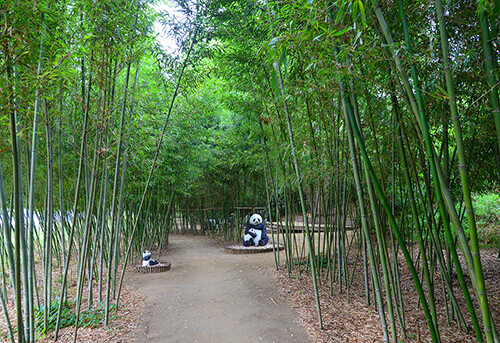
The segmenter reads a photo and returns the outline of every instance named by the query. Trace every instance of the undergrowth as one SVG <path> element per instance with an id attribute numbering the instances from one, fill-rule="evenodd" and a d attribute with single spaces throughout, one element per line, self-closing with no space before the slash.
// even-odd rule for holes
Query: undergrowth
<path id="1" fill-rule="evenodd" d="M 43 338 L 48 333 L 54 331 L 56 325 L 59 302 L 52 302 L 47 319 L 47 326 L 44 325 L 44 315 L 45 307 L 42 305 L 34 310 L 35 318 L 36 338 Z M 79 327 L 84 327 L 95 328 L 100 326 L 104 322 L 105 316 L 105 303 L 100 303 L 98 307 L 83 311 L 80 312 L 79 321 Z M 67 301 L 63 303 L 61 315 L 60 329 L 70 326 L 76 325 L 75 301 L 67 302 Z M 116 305 L 110 305 L 110 320 L 116 320 Z M 0 334 L 0 339 L 7 339 L 9 334 L 5 331 Z M 12 331 L 16 332 L 15 326 Z"/>
<path id="2" fill-rule="evenodd" d="M 476 220 L 479 239 L 482 246 L 491 247 L 498 245 L 499 241 L 500 227 L 500 195 L 497 191 L 474 196 L 473 201 L 474 211 L 476 216 Z"/>
<path id="3" fill-rule="evenodd" d="M 47 327 L 44 326 L 44 307 L 42 304 L 39 308 L 35 309 L 35 325 L 37 334 L 41 337 L 54 330 L 56 325 L 59 302 L 53 302 L 51 305 L 47 321 Z M 80 312 L 79 319 L 79 327 L 86 327 L 95 328 L 105 321 L 105 304 L 101 302 L 97 308 L 93 308 Z M 74 301 L 70 302 L 64 302 L 61 317 L 60 328 L 76 325 L 76 314 L 74 310 Z M 116 316 L 114 311 L 116 307 L 115 305 L 110 305 L 110 320 L 114 320 Z"/>

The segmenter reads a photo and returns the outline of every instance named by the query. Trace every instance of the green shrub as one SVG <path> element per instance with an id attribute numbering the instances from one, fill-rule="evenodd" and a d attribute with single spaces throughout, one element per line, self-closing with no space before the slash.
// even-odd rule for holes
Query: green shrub
<path id="1" fill-rule="evenodd" d="M 44 337 L 46 333 L 54 330 L 57 320 L 57 315 L 59 304 L 59 302 L 52 302 L 48 316 L 47 327 L 44 326 L 44 305 L 42 305 L 38 308 L 35 308 L 35 324 L 37 335 L 40 337 Z M 80 327 L 89 327 L 94 328 L 100 325 L 104 321 L 105 311 L 104 304 L 100 304 L 97 308 L 93 308 L 86 311 L 81 311 L 79 319 Z M 64 302 L 62 310 L 60 328 L 76 325 L 76 315 L 74 309 L 74 302 Z M 110 306 L 111 311 L 116 308 L 115 304 Z M 111 320 L 115 319 L 115 315 L 113 313 L 110 317 Z"/>
<path id="2" fill-rule="evenodd" d="M 492 192 L 484 194 L 475 195 L 473 199 L 473 203 L 476 219 L 479 240 L 480 244 L 490 246 L 498 244 L 500 229 L 500 194 Z"/>

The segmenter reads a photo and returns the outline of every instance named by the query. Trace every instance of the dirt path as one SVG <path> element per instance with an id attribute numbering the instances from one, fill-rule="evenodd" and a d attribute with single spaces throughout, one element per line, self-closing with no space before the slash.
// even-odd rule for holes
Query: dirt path
<path id="1" fill-rule="evenodd" d="M 164 260 L 172 263 L 171 271 L 155 274 L 129 274 L 127 281 L 128 285 L 141 292 L 145 298 L 145 309 L 135 340 L 139 343 L 174 343 L 199 342 L 203 343 L 284 342 L 307 343 L 308 339 L 307 332 L 294 321 L 297 315 L 295 311 L 277 292 L 275 279 L 272 274 L 274 262 L 273 253 L 251 254 L 232 254 L 225 251 L 223 247 L 206 237 L 200 236 L 171 236 L 169 247 Z"/>

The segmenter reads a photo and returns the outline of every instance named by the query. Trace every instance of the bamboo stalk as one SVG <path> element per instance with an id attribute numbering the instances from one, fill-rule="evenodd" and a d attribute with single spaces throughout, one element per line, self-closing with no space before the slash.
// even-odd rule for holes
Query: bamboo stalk
<path id="1" fill-rule="evenodd" d="M 384 338 L 384 342 L 389 342 L 389 335 L 387 329 L 387 324 L 385 316 L 384 305 L 381 290 L 379 273 L 376 267 L 378 264 L 376 261 L 368 224 L 361 181 L 360 173 L 355 151 L 354 138 L 352 127 L 352 125 L 349 119 L 349 111 L 353 108 L 349 108 L 350 102 L 349 97 L 345 95 L 345 90 L 344 82 L 340 78 L 340 90 L 343 106 L 344 118 L 349 144 L 349 148 L 353 172 L 356 186 L 358 202 L 360 211 L 362 230 L 368 252 L 368 256 L 371 274 L 371 279 L 374 286 L 374 290 L 377 301 L 378 309 Z"/>
<path id="2" fill-rule="evenodd" d="M 80 198 L 80 188 L 82 183 L 84 158 L 84 151 L 87 140 L 87 134 L 90 104 L 90 92 L 92 85 L 92 73 L 90 69 L 89 75 L 88 90 L 86 100 L 86 105 L 84 108 L 84 119 L 82 131 L 82 139 L 80 147 L 80 157 L 73 206 L 73 215 L 69 239 L 69 244 L 66 261 L 63 274 L 60 295 L 60 299 L 57 316 L 56 325 L 54 331 L 55 342 L 57 341 L 61 321 L 61 317 L 67 285 L 67 278 L 72 252 L 75 231 L 77 219 L 79 196 Z M 83 99 L 85 99 L 85 87 L 82 86 L 83 95 Z M 84 80 L 84 75 L 85 69 L 82 67 L 82 80 Z M 91 55 L 91 64 L 93 60 L 93 49 Z M 84 65 L 83 60 L 82 61 L 82 65 Z"/>
<path id="3" fill-rule="evenodd" d="M 493 339 L 492 328 L 493 324 L 488 303 L 483 274 L 478 242 L 476 223 L 470 190 L 467 166 L 463 144 L 462 132 L 458 110 L 452 73 L 451 72 L 451 62 L 449 56 L 449 46 L 447 33 L 444 18 L 443 6 L 441 0 L 435 0 L 437 20 L 438 19 L 444 67 L 444 71 L 452 118 L 458 155 L 459 165 L 458 163 L 462 185 L 462 189 L 466 208 L 474 269 L 476 277 L 476 283 L 477 295 L 483 317 L 483 321 L 487 342 L 492 343 Z M 481 333 L 479 327 L 475 326 L 476 336 L 481 341 Z"/>
<path id="4" fill-rule="evenodd" d="M 345 97 L 346 101 L 346 107 L 348 116 L 353 129 L 353 131 L 359 146 L 363 160 L 368 170 L 376 192 L 388 217 L 391 226 L 404 255 L 407 264 L 415 284 L 426 318 L 431 335 L 434 342 L 440 342 L 438 333 L 434 325 L 425 295 L 416 270 L 410 255 L 397 224 L 392 213 L 389 205 L 376 176 L 373 169 L 361 136 L 360 130 L 353 114 L 352 106 L 348 101 L 348 97 Z M 381 11 L 379 7 L 377 11 Z"/>
<path id="5" fill-rule="evenodd" d="M 47 168 L 47 191 L 46 214 L 47 212 L 45 234 L 46 240 L 44 240 L 45 247 L 45 262 L 44 266 L 45 271 L 44 280 L 44 327 L 48 327 L 48 318 L 50 313 L 52 288 L 52 243 L 53 221 L 54 216 L 53 211 L 53 171 L 52 136 L 50 119 L 48 115 L 47 100 L 44 99 L 45 124 L 46 128 Z M 32 329 L 34 339 L 34 326 Z M 34 178 L 33 173 L 30 177 Z M 32 195 L 34 198 L 34 193 Z"/>
<path id="6" fill-rule="evenodd" d="M 117 310 L 119 307 L 119 302 L 121 290 L 122 285 L 127 263 L 129 258 L 132 246 L 132 241 L 138 224 L 139 218 L 149 186 L 151 179 L 155 169 L 159 153 L 160 148 L 164 138 L 174 104 L 179 91 L 180 84 L 184 71 L 189 60 L 189 57 L 195 43 L 197 34 L 197 29 L 193 34 L 191 44 L 188 50 L 186 57 L 182 66 L 175 90 L 172 96 L 171 102 L 167 113 L 167 117 L 158 143 L 153 161 L 144 189 L 140 204 L 139 203 L 138 215 L 134 223 L 129 239 L 125 256 L 123 263 L 123 268 L 121 273 L 117 295 Z"/>
<path id="7" fill-rule="evenodd" d="M 15 294 L 15 284 L 14 280 L 15 274 L 14 270 L 15 266 L 13 259 L 12 244 L 10 236 L 10 232 L 11 228 L 10 219 L 7 209 L 3 176 L 1 164 L 0 162 L 0 207 L 2 215 L 2 221 L 1 225 L 3 232 L 1 236 L 2 240 L 2 248 L 6 247 L 5 248 L 7 252 L 7 258 L 9 262 L 9 271 L 12 282 L 13 289 Z M 14 343 L 14 335 L 8 311 L 6 300 L 4 295 L 4 291 L 0 290 L 0 301 L 2 305 L 2 309 L 6 323 L 7 328 L 10 340 Z M 1 254 L 3 256 L 3 248 Z M 2 267 L 3 265 L 3 258 L 2 259 Z"/>
<path id="8" fill-rule="evenodd" d="M 117 145 L 117 149 L 115 167 L 113 186 L 113 193 L 111 205 L 111 220 L 110 237 L 112 237 L 116 229 L 116 211 L 118 192 L 119 188 L 118 183 L 120 173 L 119 172 L 121 162 L 122 146 L 122 141 L 124 132 L 125 116 L 126 107 L 128 99 L 129 83 L 130 72 L 132 61 L 132 55 L 134 50 L 135 34 L 128 49 L 127 66 L 125 77 L 124 93 L 122 102 L 120 119 L 119 134 Z M 110 288 L 111 290 L 111 257 L 113 254 L 113 247 L 112 240 L 110 240 L 108 255 L 109 256 L 108 263 L 108 273 L 106 293 L 105 316 L 105 325 L 109 325 Z M 132 27 L 132 32 L 135 32 L 138 20 L 140 3 L 137 3 L 136 15 Z M 137 64 L 135 82 L 136 84 L 139 68 L 139 64 Z M 134 91 L 135 89 L 135 84 L 134 85 Z"/>
<path id="9" fill-rule="evenodd" d="M 98 130 L 96 134 L 94 154 L 91 171 L 93 175 L 90 181 L 90 188 L 91 192 L 85 213 L 85 220 L 84 229 L 78 263 L 77 278 L 77 288 L 75 316 L 76 314 L 75 327 L 73 341 L 75 343 L 77 342 L 77 338 L 79 325 L 81 306 L 81 301 L 83 293 L 83 286 L 85 279 L 85 270 L 87 265 L 90 246 L 91 232 L 92 220 L 94 208 L 98 177 L 98 172 L 100 160 L 100 156 L 99 152 L 100 148 L 100 134 Z M 90 274 L 87 282 L 91 283 L 93 281 Z"/>
<path id="10" fill-rule="evenodd" d="M 15 249 L 15 297 L 17 320 L 17 333 L 18 343 L 24 343 L 24 338 L 23 319 L 21 299 L 21 250 L 20 245 L 21 239 L 21 235 L 24 231 L 22 227 L 23 223 L 22 218 L 23 211 L 22 200 L 22 192 L 20 164 L 21 164 L 20 157 L 18 153 L 19 149 L 18 150 L 19 145 L 17 139 L 17 129 L 16 110 L 14 106 L 14 92 L 10 81 L 12 76 L 10 67 L 8 64 L 6 70 L 9 95 L 9 113 L 11 137 L 11 143 L 13 170 L 14 188 L 14 203 L 15 235 L 14 239 Z M 6 60 L 11 58 L 8 51 L 7 52 Z"/>

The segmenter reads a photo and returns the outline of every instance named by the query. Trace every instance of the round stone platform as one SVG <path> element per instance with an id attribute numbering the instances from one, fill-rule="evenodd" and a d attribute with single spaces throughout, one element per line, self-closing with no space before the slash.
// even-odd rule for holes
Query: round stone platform
<path id="1" fill-rule="evenodd" d="M 171 266 L 171 262 L 160 262 L 159 264 L 151 266 L 145 266 L 139 265 L 135 266 L 136 271 L 143 274 L 148 273 L 156 273 L 163 272 L 169 270 Z"/>
<path id="2" fill-rule="evenodd" d="M 264 246 L 251 246 L 247 247 L 242 244 L 243 243 L 237 243 L 239 244 L 234 244 L 226 246 L 225 249 L 234 253 L 242 254 L 261 253 L 273 251 L 273 244 L 269 243 Z M 279 245 L 275 243 L 275 249 L 283 250 L 284 249 L 284 245 L 280 243 Z"/>

